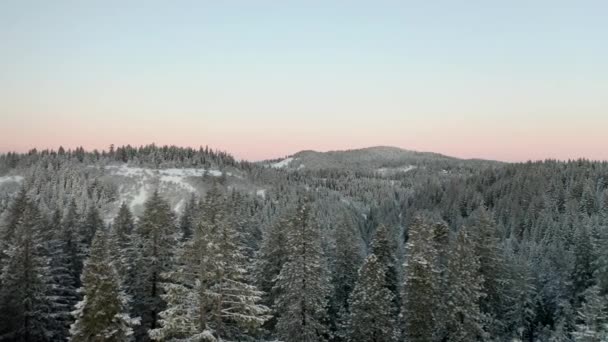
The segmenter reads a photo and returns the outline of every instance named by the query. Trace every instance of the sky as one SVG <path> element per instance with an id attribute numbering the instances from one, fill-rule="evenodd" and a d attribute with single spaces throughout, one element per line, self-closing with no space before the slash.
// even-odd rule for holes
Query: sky
<path id="1" fill-rule="evenodd" d="M 551 158 L 563 159 L 583 157 L 608 161 L 608 1 L 515 0 L 509 1 L 289 1 L 153 1 L 27 1 L 0 0 L 0 152 L 76 146 L 101 149 L 114 145 L 168 144 L 190 146 L 208 145 L 247 160 L 278 158 L 306 149 L 322 151 L 388 145 L 422 151 L 431 151 L 459 157 L 517 161 Z"/>

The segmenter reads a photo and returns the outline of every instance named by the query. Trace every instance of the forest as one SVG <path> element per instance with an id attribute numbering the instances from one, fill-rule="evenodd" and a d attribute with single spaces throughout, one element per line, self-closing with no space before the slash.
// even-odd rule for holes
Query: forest
<path id="1" fill-rule="evenodd" d="M 150 145 L 111 147 L 103 151 L 86 151 L 82 148 L 0 154 L 0 341 L 334 341 L 338 342 L 549 341 L 608 342 L 608 163 L 586 160 L 507 163 L 449 158 L 438 155 L 382 154 L 378 150 L 352 151 L 335 167 L 330 167 L 332 159 L 325 154 L 318 167 L 285 167 L 276 163 L 239 161 L 224 151 Z M 171 189 L 181 183 L 140 180 L 146 195 L 140 206 L 131 201 L 137 194 L 126 193 L 125 179 L 133 174 L 114 175 L 117 167 L 154 171 L 172 181 L 157 170 L 181 169 L 206 170 L 188 175 L 188 196 Z"/>

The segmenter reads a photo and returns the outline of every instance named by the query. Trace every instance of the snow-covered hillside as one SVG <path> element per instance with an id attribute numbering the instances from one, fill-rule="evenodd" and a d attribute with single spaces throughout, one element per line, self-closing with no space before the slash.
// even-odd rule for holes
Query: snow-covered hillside
<path id="1" fill-rule="evenodd" d="M 213 169 L 191 168 L 183 168 L 157 169 L 127 166 L 127 164 L 122 164 L 118 165 L 110 165 L 105 167 L 105 178 L 118 186 L 118 203 L 127 203 L 132 211 L 137 214 L 143 210 L 143 206 L 148 197 L 157 189 L 169 202 L 176 212 L 181 212 L 186 201 L 193 192 L 199 194 L 204 192 L 206 187 L 203 178 L 206 177 L 222 177 L 223 171 Z M 225 176 L 229 177 L 233 176 L 232 173 L 227 172 Z"/>

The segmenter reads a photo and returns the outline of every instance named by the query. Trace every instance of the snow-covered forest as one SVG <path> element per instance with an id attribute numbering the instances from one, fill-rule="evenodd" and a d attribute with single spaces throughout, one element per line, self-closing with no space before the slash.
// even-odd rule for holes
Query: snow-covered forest
<path id="1" fill-rule="evenodd" d="M 0 341 L 412 341 L 608 341 L 608 163 L 585 160 L 508 163 L 460 159 L 383 147 L 330 153 L 302 152 L 283 159 L 255 163 L 237 160 L 227 153 L 205 148 L 149 147 L 113 146 L 104 151 L 50 150 L 0 154 Z"/>

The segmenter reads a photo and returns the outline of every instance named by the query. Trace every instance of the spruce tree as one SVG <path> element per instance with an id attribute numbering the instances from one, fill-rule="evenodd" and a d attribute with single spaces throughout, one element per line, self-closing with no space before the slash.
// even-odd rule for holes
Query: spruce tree
<path id="1" fill-rule="evenodd" d="M 166 293 L 163 297 L 167 303 L 167 309 L 160 313 L 160 327 L 151 331 L 151 337 L 158 340 L 182 339 L 187 340 L 211 340 L 218 339 L 241 340 L 250 338 L 268 317 L 268 307 L 258 304 L 263 294 L 250 284 L 247 276 L 245 259 L 238 234 L 227 214 L 227 208 L 209 203 L 210 200 L 223 202 L 222 198 L 214 195 L 206 199 L 208 208 L 214 208 L 218 211 L 211 215 L 205 215 L 200 225 L 195 229 L 193 238 L 183 243 L 177 258 L 177 269 L 165 274 L 166 283 L 162 283 Z"/>
<path id="2" fill-rule="evenodd" d="M 349 309 L 349 298 L 357 280 L 358 274 L 358 270 L 362 262 L 361 245 L 358 232 L 347 217 L 343 217 L 338 224 L 334 232 L 335 246 L 334 264 L 332 274 L 333 293 L 330 305 L 330 320 L 332 323 L 334 341 L 340 340 L 344 335 L 344 330 Z M 393 304 L 389 303 L 389 307 Z"/>
<path id="3" fill-rule="evenodd" d="M 380 224 L 377 228 L 371 244 L 371 254 L 375 254 L 381 264 L 386 268 L 385 272 L 386 276 L 385 286 L 393 293 L 393 302 L 394 310 L 398 313 L 400 304 L 400 289 L 397 270 L 396 247 L 396 238 L 391 230 L 385 225 Z"/>
<path id="4" fill-rule="evenodd" d="M 133 263 L 137 256 L 136 246 L 133 242 L 133 237 L 135 225 L 132 213 L 126 204 L 122 203 L 117 214 L 112 223 L 109 238 L 113 252 L 113 257 L 116 269 L 122 282 L 125 286 L 125 290 L 128 294 L 132 294 L 131 285 L 135 280 L 137 271 L 134 267 Z"/>
<path id="5" fill-rule="evenodd" d="M 287 261 L 287 231 L 290 225 L 288 214 L 283 214 L 271 224 L 263 234 L 262 242 L 259 250 L 256 255 L 254 270 L 255 280 L 258 287 L 263 293 L 262 303 L 270 307 L 274 307 L 277 298 L 279 294 L 279 289 L 276 285 L 282 268 Z M 273 331 L 276 324 L 276 315 L 272 315 L 264 324 L 264 328 Z"/>
<path id="6" fill-rule="evenodd" d="M 395 325 L 394 327 L 395 316 L 391 306 L 393 298 L 393 294 L 385 285 L 386 279 L 385 266 L 380 263 L 375 255 L 371 254 L 366 259 L 359 271 L 357 282 L 349 301 L 350 305 L 350 315 L 348 323 L 348 340 L 354 342 L 387 342 L 396 340 Z"/>
<path id="7" fill-rule="evenodd" d="M 91 244 L 97 230 L 103 228 L 104 224 L 96 207 L 92 206 L 88 210 L 85 217 L 80 226 L 79 233 L 79 237 L 83 253 L 87 253 L 88 249 Z"/>
<path id="8" fill-rule="evenodd" d="M 480 340 L 485 335 L 482 327 L 483 319 L 479 304 L 480 300 L 483 296 L 482 291 L 482 283 L 483 279 L 480 273 L 480 264 L 479 259 L 475 254 L 474 243 L 470 238 L 465 228 L 461 228 L 449 256 L 448 263 L 448 274 L 447 317 L 447 323 L 448 341 L 461 342 Z"/>
<path id="9" fill-rule="evenodd" d="M 276 302 L 275 309 L 278 315 L 277 332 L 280 338 L 288 342 L 303 342 L 322 341 L 326 339 L 327 329 L 323 322 L 326 317 L 327 298 L 329 293 L 329 287 L 327 283 L 327 272 L 325 268 L 319 228 L 311 219 L 310 205 L 304 201 L 298 205 L 295 215 L 290 223 L 287 239 L 287 260 L 282 269 L 275 287 L 279 294 Z"/>
<path id="10" fill-rule="evenodd" d="M 45 237 L 42 233 L 43 229 L 43 222 L 38 209 L 27 197 L 21 204 L 22 210 L 6 244 L 5 254 L 0 281 L 0 323 L 0 340 L 27 341 L 49 341 L 55 338 L 53 329 L 57 326 L 52 317 L 52 280 L 49 274 L 49 261 Z"/>
<path id="11" fill-rule="evenodd" d="M 579 223 L 574 233 L 573 246 L 575 261 L 572 277 L 574 293 L 577 301 L 580 301 L 584 295 L 585 290 L 594 284 L 594 268 L 595 252 L 592 237 L 588 224 Z"/>
<path id="12" fill-rule="evenodd" d="M 608 308 L 607 310 L 608 301 L 607 297 L 600 294 L 600 290 L 598 286 L 592 286 L 584 293 L 584 300 L 578 312 L 579 321 L 573 334 L 574 340 L 578 342 L 603 342 L 608 340 Z"/>
<path id="13" fill-rule="evenodd" d="M 84 294 L 84 299 L 77 304 L 74 314 L 76 320 L 70 330 L 71 336 L 70 340 L 76 342 L 112 341 L 121 342 L 132 340 L 132 326 L 138 322 L 130 318 L 127 307 L 127 298 L 121 287 L 120 279 L 114 265 L 114 261 L 110 249 L 107 233 L 104 228 L 99 228 L 96 232 L 90 251 L 90 255 L 86 260 L 82 277 L 83 286 L 80 291 Z"/>
<path id="14" fill-rule="evenodd" d="M 69 335 L 69 328 L 73 321 L 72 309 L 79 299 L 79 295 L 77 291 L 79 283 L 71 266 L 73 265 L 67 245 L 62 236 L 62 220 L 60 211 L 56 210 L 51 221 L 48 237 L 47 249 L 50 262 L 49 274 L 53 283 L 52 290 L 52 310 L 51 317 L 58 323 L 58 327 L 54 336 L 58 340 L 66 340 Z"/>
<path id="15" fill-rule="evenodd" d="M 488 331 L 495 335 L 500 332 L 500 325 L 497 320 L 502 319 L 504 302 L 503 286 L 506 282 L 502 256 L 499 244 L 498 232 L 498 228 L 491 214 L 484 208 L 480 208 L 473 216 L 472 224 L 468 229 L 469 233 L 469 239 L 473 240 L 475 253 L 479 260 L 480 266 L 479 270 L 482 278 L 482 293 L 484 294 L 480 299 L 480 308 L 486 319 Z"/>
<path id="16" fill-rule="evenodd" d="M 133 266 L 136 273 L 136 277 L 131 285 L 133 300 L 132 311 L 134 316 L 141 317 L 141 325 L 136 328 L 136 339 L 148 340 L 147 330 L 157 328 L 158 314 L 165 309 L 165 302 L 162 297 L 164 291 L 161 284 L 164 280 L 162 275 L 170 270 L 173 253 L 178 237 L 177 231 L 174 220 L 174 216 L 168 203 L 155 191 L 150 198 L 146 201 L 144 211 L 138 223 L 133 237 L 135 248 Z"/>
<path id="17" fill-rule="evenodd" d="M 438 295 L 437 291 L 438 281 L 436 266 L 437 255 L 432 242 L 432 226 L 418 217 L 410 227 L 405 266 L 405 279 L 403 291 L 403 301 L 402 314 L 405 322 L 404 331 L 406 340 L 414 342 L 434 341 L 437 331 L 436 313 L 439 306 L 437 301 Z"/>
<path id="18" fill-rule="evenodd" d="M 196 202 L 196 197 L 193 193 L 185 205 L 184 210 L 180 218 L 179 222 L 179 226 L 183 239 L 187 239 L 191 238 L 196 225 L 195 220 L 195 216 L 197 203 Z"/>

